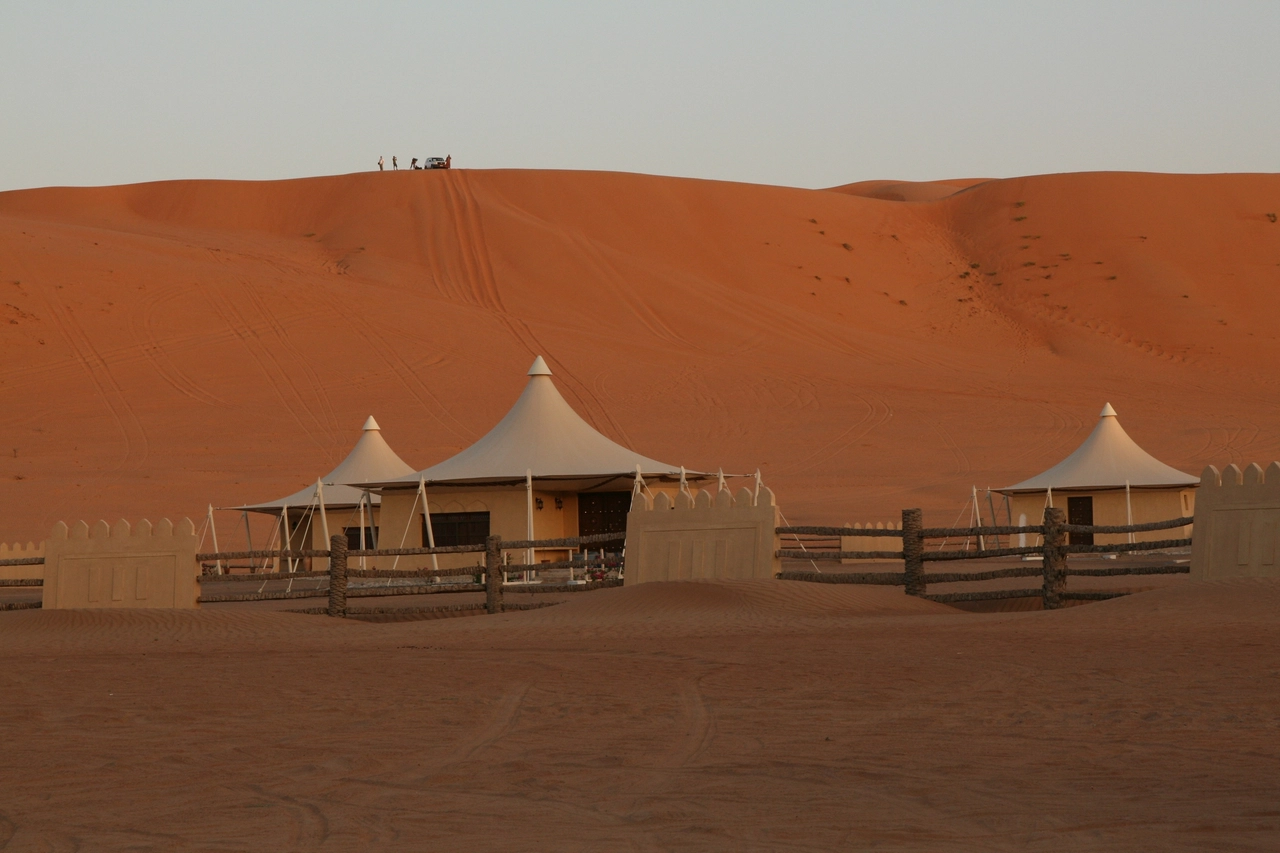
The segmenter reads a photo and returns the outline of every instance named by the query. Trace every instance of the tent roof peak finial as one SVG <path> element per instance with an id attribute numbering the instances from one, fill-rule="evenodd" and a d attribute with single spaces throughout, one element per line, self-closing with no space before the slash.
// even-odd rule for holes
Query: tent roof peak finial
<path id="1" fill-rule="evenodd" d="M 1100 413 L 1099 417 L 1119 417 L 1116 411 L 1108 401 L 1104 406 Z"/>
<path id="2" fill-rule="evenodd" d="M 371 414 L 367 419 L 363 426 L 363 431 L 380 431 L 380 426 Z"/>
<path id="3" fill-rule="evenodd" d="M 528 376 L 551 376 L 552 372 L 541 355 L 537 355 L 535 359 L 528 371 Z"/>

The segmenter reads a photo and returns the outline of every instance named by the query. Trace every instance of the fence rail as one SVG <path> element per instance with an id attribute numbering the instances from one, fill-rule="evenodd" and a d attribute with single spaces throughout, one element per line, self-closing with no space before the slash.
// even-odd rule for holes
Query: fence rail
<path id="1" fill-rule="evenodd" d="M 1121 534 L 1180 528 L 1192 523 L 1194 518 L 1184 517 L 1157 522 L 1118 526 L 1068 524 L 1061 508 L 1046 508 L 1043 525 L 924 528 L 920 509 L 903 510 L 901 529 L 878 529 L 819 526 L 777 526 L 776 534 L 793 536 L 800 548 L 779 548 L 775 557 L 817 562 L 862 559 L 903 559 L 903 572 L 829 573 L 796 571 L 779 572 L 780 579 L 812 582 L 892 585 L 904 587 L 907 594 L 945 603 L 984 601 L 1040 596 L 1046 609 L 1057 608 L 1072 600 L 1101 600 L 1127 594 L 1122 592 L 1066 592 L 1067 577 L 1173 574 L 1189 572 L 1189 566 L 1174 565 L 1071 570 L 1067 565 L 1069 553 L 1125 553 L 1187 547 L 1192 543 L 1190 538 L 1104 545 L 1068 544 L 1068 534 Z M 1039 546 L 925 551 L 925 539 L 996 536 L 1032 533 L 1043 540 Z M 804 549 L 801 535 L 827 539 L 849 536 L 894 536 L 902 539 L 902 551 L 848 551 L 822 547 L 812 550 Z M 1042 558 L 1039 566 L 1019 566 L 975 572 L 924 572 L 926 562 L 951 561 L 1034 555 Z M 1040 576 L 1043 581 L 1039 589 L 997 590 L 928 594 L 928 585 L 986 581 Z"/>

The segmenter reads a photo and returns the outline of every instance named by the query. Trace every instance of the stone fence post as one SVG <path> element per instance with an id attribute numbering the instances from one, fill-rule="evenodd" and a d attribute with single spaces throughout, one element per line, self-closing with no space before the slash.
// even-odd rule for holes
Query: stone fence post
<path id="1" fill-rule="evenodd" d="M 904 559 L 905 587 L 906 595 L 923 596 L 926 591 L 923 562 L 924 541 L 922 534 L 922 509 L 903 509 L 902 514 L 902 546 Z"/>
<path id="2" fill-rule="evenodd" d="M 1062 528 L 1066 523 L 1065 512 L 1060 508 L 1045 508 L 1044 517 L 1043 554 L 1043 582 L 1042 597 L 1045 610 L 1062 608 L 1062 594 L 1065 590 L 1067 553 L 1065 549 L 1066 533 Z"/>
<path id="3" fill-rule="evenodd" d="M 332 617 L 345 617 L 347 605 L 347 574 L 348 542 L 345 535 L 332 535 L 330 539 L 329 584 L 329 598 L 328 615 Z"/>
<path id="4" fill-rule="evenodd" d="M 500 613 L 503 609 L 502 591 L 503 585 L 503 575 L 501 537 L 497 535 L 491 535 L 486 538 L 485 566 L 486 611 L 490 614 Z"/>

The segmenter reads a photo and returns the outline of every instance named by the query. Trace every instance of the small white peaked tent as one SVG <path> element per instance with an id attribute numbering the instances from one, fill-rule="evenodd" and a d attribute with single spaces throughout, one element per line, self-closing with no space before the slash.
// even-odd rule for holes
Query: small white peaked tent
<path id="1" fill-rule="evenodd" d="M 1101 411 L 1098 423 L 1087 439 L 1063 461 L 1034 477 L 998 490 L 1010 498 L 1011 518 L 1017 523 L 1038 524 L 1047 506 L 1065 508 L 1069 523 L 1109 525 L 1137 524 L 1191 516 L 1194 510 L 1194 491 L 1200 480 L 1161 462 L 1142 449 L 1121 427 L 1115 409 L 1108 402 Z M 1098 543 L 1178 538 L 1188 535 L 1178 530 L 1136 534 L 1098 535 Z M 1088 535 L 1073 534 L 1072 542 L 1087 543 Z"/>
<path id="2" fill-rule="evenodd" d="M 328 535 L 346 532 L 351 547 L 373 547 L 381 498 L 365 485 L 413 473 L 413 468 L 402 460 L 387 444 L 374 417 L 370 415 L 364 424 L 360 438 L 350 452 L 337 467 L 306 488 L 278 500 L 232 508 L 238 510 L 272 514 L 280 517 L 278 540 L 294 550 L 311 548 L 326 549 Z"/>
<path id="3" fill-rule="evenodd" d="M 544 359 L 538 355 L 528 371 L 529 382 L 511 409 L 486 435 L 456 455 L 416 473 L 378 484 L 383 494 L 383 524 L 380 536 L 381 547 L 394 548 L 473 544 L 493 532 L 508 539 L 571 537 L 623 530 L 637 471 L 650 484 L 714 480 L 718 474 L 682 471 L 681 467 L 649 458 L 612 441 L 585 422 L 560 394 Z"/>

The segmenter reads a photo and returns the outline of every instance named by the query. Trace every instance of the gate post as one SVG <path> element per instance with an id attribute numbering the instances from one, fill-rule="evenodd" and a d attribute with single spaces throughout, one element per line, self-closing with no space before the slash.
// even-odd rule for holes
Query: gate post
<path id="1" fill-rule="evenodd" d="M 1066 536 L 1063 526 L 1066 522 L 1064 511 L 1060 508 L 1046 508 L 1044 514 L 1043 557 L 1043 577 L 1042 600 L 1044 610 L 1057 609 L 1063 607 L 1061 595 L 1065 589 L 1067 553 L 1065 549 Z"/>
<path id="2" fill-rule="evenodd" d="M 332 617 L 346 617 L 348 541 L 345 535 L 331 535 L 330 540 L 329 581 L 329 598 L 328 615 Z"/>
<path id="3" fill-rule="evenodd" d="M 503 581 L 503 573 L 501 547 L 501 537 L 497 535 L 489 535 L 486 540 L 485 561 L 486 612 L 490 614 L 500 613 L 503 609 L 502 593 Z"/>
<path id="4" fill-rule="evenodd" d="M 926 589 L 924 578 L 923 562 L 922 509 L 903 509 L 902 514 L 902 540 L 904 560 L 905 586 L 905 594 L 919 596 L 925 595 Z"/>

